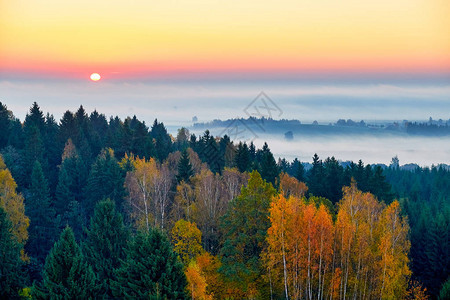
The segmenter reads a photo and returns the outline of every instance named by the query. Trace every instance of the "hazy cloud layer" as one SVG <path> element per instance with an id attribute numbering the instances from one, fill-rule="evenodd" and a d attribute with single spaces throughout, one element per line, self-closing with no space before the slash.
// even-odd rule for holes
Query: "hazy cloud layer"
<path id="1" fill-rule="evenodd" d="M 54 114 L 58 120 L 66 109 L 75 110 L 81 103 L 89 111 L 96 109 L 107 115 L 118 115 L 122 117 L 135 114 L 140 118 L 150 122 L 157 118 L 171 125 L 189 124 L 193 116 L 197 116 L 200 121 L 245 116 L 243 110 L 261 91 L 265 91 L 283 111 L 282 118 L 292 118 L 307 122 L 315 120 L 324 121 L 334 121 L 341 118 L 380 120 L 392 120 L 413 119 L 424 120 L 431 116 L 436 119 L 448 119 L 450 108 L 450 84 L 423 85 L 399 84 L 307 84 L 300 82 L 279 82 L 271 83 L 267 81 L 237 82 L 178 81 L 174 82 L 91 82 L 47 81 L 0 81 L 0 101 L 4 102 L 21 120 L 33 101 L 37 101 L 44 110 Z"/>

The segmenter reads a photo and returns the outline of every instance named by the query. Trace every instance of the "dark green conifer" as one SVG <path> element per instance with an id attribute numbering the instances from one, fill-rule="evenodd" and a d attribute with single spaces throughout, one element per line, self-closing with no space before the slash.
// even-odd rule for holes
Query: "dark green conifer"
<path id="1" fill-rule="evenodd" d="M 55 212 L 52 206 L 47 181 L 42 170 L 41 164 L 37 161 L 35 161 L 31 178 L 31 187 L 29 191 L 29 195 L 26 199 L 25 207 L 26 211 L 26 215 L 30 218 L 29 237 L 26 247 L 28 253 L 38 259 L 38 261 L 43 262 L 54 241 L 55 227 Z"/>
<path id="2" fill-rule="evenodd" d="M 88 180 L 86 190 L 86 198 L 83 204 L 82 204 L 85 215 L 85 221 L 88 222 L 94 211 L 95 205 L 102 200 L 108 198 L 115 202 L 116 208 L 120 211 L 122 208 L 122 204 L 125 191 L 124 190 L 124 182 L 123 173 L 113 152 L 111 149 L 104 149 L 92 166 Z"/>
<path id="3" fill-rule="evenodd" d="M 120 268 L 116 270 L 117 280 L 113 282 L 112 287 L 113 295 L 118 298 L 127 299 L 186 299 L 186 278 L 183 272 L 183 266 L 178 256 L 173 250 L 170 243 L 165 235 L 158 229 L 150 229 L 150 232 L 139 232 L 130 243 L 126 259 L 122 261 Z"/>
<path id="4" fill-rule="evenodd" d="M 190 179 L 193 174 L 194 174 L 191 163 L 190 164 L 189 156 L 187 150 L 183 150 L 178 164 L 178 173 L 177 178 L 178 182 L 184 181 L 188 183 Z"/>
<path id="5" fill-rule="evenodd" d="M 70 227 L 66 227 L 63 231 L 59 239 L 54 245 L 46 259 L 44 270 L 44 278 L 42 283 L 33 285 L 33 297 L 39 299 L 97 299 L 97 293 L 98 289 L 96 285 L 96 279 L 91 267 L 86 262 L 79 247 L 76 242 L 72 231 Z"/>
<path id="6" fill-rule="evenodd" d="M 18 291 L 23 287 L 24 279 L 21 269 L 23 263 L 20 256 L 21 245 L 17 243 L 12 233 L 12 225 L 7 215 L 2 206 L 0 206 L 0 299 L 19 299 L 18 295 Z"/>
<path id="7" fill-rule="evenodd" d="M 111 280 L 117 280 L 113 271 L 118 268 L 120 264 L 120 260 L 125 258 L 125 253 L 128 237 L 128 232 L 124 226 L 121 214 L 115 208 L 115 203 L 108 199 L 98 203 L 95 209 L 94 215 L 91 219 L 89 228 L 86 232 L 86 239 L 83 245 L 83 252 L 88 262 L 91 266 L 101 287 L 99 294 L 103 297 L 112 298 L 111 285 Z"/>

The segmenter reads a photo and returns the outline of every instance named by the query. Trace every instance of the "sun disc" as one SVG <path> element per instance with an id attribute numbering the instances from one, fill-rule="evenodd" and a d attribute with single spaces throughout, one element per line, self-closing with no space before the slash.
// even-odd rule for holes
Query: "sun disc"
<path id="1" fill-rule="evenodd" d="M 99 81 L 101 78 L 100 74 L 96 73 L 92 73 L 90 76 L 90 79 L 93 81 Z"/>

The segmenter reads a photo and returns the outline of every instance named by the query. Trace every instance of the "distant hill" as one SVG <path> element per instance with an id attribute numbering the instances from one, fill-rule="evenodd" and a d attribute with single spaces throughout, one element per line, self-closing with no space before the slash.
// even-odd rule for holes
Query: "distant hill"
<path id="1" fill-rule="evenodd" d="M 228 132 L 241 131 L 245 130 L 256 133 L 261 132 L 273 134 L 282 134 L 289 139 L 296 135 L 382 135 L 391 134 L 408 136 L 412 135 L 427 136 L 445 136 L 450 135 L 450 120 L 446 121 L 433 121 L 430 117 L 430 121 L 422 123 L 416 122 L 410 122 L 406 120 L 374 124 L 366 123 L 364 120 L 358 121 L 340 119 L 334 123 L 324 124 L 319 124 L 316 120 L 310 124 L 305 124 L 298 120 L 289 120 L 285 119 L 277 120 L 269 118 L 238 118 L 234 119 L 219 120 L 203 123 L 194 123 L 192 129 L 195 131 L 208 129 L 215 134 L 222 135 Z"/>

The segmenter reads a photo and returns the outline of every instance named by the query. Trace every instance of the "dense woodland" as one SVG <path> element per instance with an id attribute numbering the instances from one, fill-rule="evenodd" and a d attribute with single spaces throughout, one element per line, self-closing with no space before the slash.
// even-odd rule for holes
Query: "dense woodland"
<path id="1" fill-rule="evenodd" d="M 228 136 L 214 137 L 207 131 L 198 137 L 181 128 L 176 137 L 169 135 L 164 125 L 156 120 L 150 128 L 135 117 L 122 120 L 117 117 L 108 118 L 96 111 L 89 114 L 81 107 L 75 112 L 67 111 L 59 122 L 50 114 L 45 115 L 36 103 L 32 105 L 24 121 L 19 120 L 0 102 L 0 298 L 67 299 L 189 299 L 450 299 L 450 171 L 440 167 L 403 170 L 395 157 L 389 167 L 365 165 L 362 161 L 344 166 L 332 156 L 323 160 L 316 154 L 312 159 L 312 167 L 306 171 L 302 161 L 276 161 L 267 144 L 258 150 L 253 143 L 233 143 Z"/>

